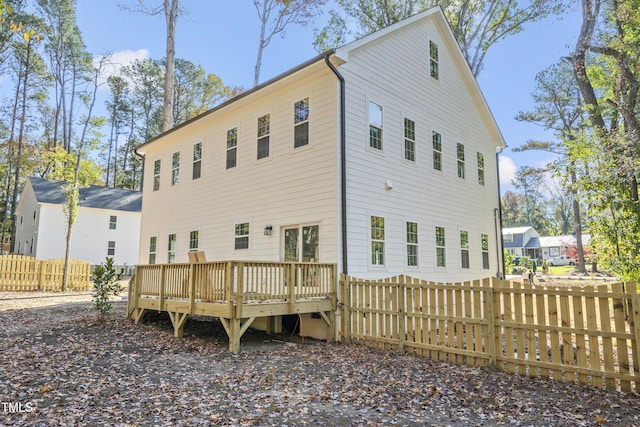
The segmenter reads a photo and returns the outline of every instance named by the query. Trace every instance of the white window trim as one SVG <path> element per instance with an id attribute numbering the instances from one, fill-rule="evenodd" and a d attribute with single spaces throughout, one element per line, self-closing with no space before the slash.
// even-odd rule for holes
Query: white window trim
<path id="1" fill-rule="evenodd" d="M 434 270 L 441 271 L 447 270 L 451 268 L 451 260 L 449 256 L 449 251 L 451 236 L 451 230 L 455 228 L 451 227 L 447 227 L 446 225 L 439 223 L 432 223 L 432 227 L 430 231 L 432 235 L 433 260 L 434 264 Z M 444 229 L 445 235 L 445 244 L 444 248 L 445 264 L 444 266 L 438 266 L 437 249 L 436 231 L 436 227 L 440 227 Z"/>
<path id="2" fill-rule="evenodd" d="M 367 247 L 367 262 L 368 270 L 377 271 L 385 271 L 388 269 L 389 241 L 389 221 L 390 215 L 386 213 L 378 211 L 366 211 L 366 227 L 367 233 L 366 237 Z M 384 218 L 385 225 L 384 228 L 385 233 L 384 246 L 384 263 L 380 265 L 372 263 L 372 243 L 373 241 L 371 235 L 371 219 L 373 216 Z"/>
<path id="3" fill-rule="evenodd" d="M 421 225 L 420 221 L 415 218 L 408 218 L 404 217 L 403 220 L 404 242 L 404 268 L 407 270 L 419 270 L 421 265 L 421 244 L 423 240 L 422 235 L 423 228 Z M 417 238 L 418 240 L 416 245 L 417 247 L 417 266 L 409 266 L 407 262 L 407 255 L 408 257 L 407 248 L 409 244 L 410 244 L 407 239 L 407 234 L 406 225 L 408 222 L 417 223 Z"/>

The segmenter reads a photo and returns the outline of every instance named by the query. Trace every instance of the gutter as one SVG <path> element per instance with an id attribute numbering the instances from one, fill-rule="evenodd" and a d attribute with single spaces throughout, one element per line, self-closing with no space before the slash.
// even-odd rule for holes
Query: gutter
<path id="1" fill-rule="evenodd" d="M 345 79 L 330 61 L 329 58 L 335 52 L 332 50 L 326 54 L 324 58 L 327 65 L 337 77 L 340 82 L 340 144 L 341 158 L 340 162 L 341 174 L 341 216 L 342 228 L 341 232 L 342 236 L 342 255 L 343 273 L 348 275 L 347 228 L 347 214 L 346 205 L 347 201 L 346 192 L 347 185 L 346 180 L 346 128 L 345 87 Z"/>

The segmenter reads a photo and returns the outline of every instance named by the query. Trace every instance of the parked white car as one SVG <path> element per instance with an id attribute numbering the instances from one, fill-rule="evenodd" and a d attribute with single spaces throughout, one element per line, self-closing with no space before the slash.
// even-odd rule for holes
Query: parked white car
<path id="1" fill-rule="evenodd" d="M 575 265 L 575 261 L 563 255 L 563 256 L 556 257 L 552 258 L 546 260 L 547 265 L 550 266 L 560 266 L 571 265 Z"/>

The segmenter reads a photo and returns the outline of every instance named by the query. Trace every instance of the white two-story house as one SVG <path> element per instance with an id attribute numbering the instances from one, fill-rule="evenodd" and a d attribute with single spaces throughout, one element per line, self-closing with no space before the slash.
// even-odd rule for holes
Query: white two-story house
<path id="1" fill-rule="evenodd" d="M 404 274 L 432 280 L 463 280 L 500 275 L 501 255 L 496 151 L 506 144 L 439 6 L 334 50 L 330 50 L 144 143 L 136 151 L 145 158 L 141 237 L 139 263 L 188 262 L 188 251 L 204 251 L 207 261 L 228 260 L 299 261 L 337 263 L 339 271 L 363 278 L 379 278 Z"/>
<path id="2" fill-rule="evenodd" d="M 71 259 L 88 261 L 95 265 L 103 263 L 107 257 L 113 258 L 117 266 L 134 266 L 138 260 L 142 197 L 142 192 L 115 188 L 95 186 L 79 189 L 79 208 L 71 239 L 70 254 Z M 41 259 L 65 258 L 67 221 L 64 213 L 65 197 L 63 189 L 65 181 L 49 181 L 39 177 L 29 177 L 25 184 L 16 212 L 16 231 L 14 252 Z"/>

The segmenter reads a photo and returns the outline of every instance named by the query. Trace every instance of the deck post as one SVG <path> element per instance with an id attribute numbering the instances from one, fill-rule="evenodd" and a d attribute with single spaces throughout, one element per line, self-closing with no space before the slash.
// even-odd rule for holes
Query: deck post
<path id="1" fill-rule="evenodd" d="M 240 348 L 240 318 L 233 318 L 228 320 L 230 321 L 229 329 L 229 351 L 233 353 L 238 353 Z"/>
<path id="2" fill-rule="evenodd" d="M 168 313 L 174 327 L 174 336 L 180 338 L 184 337 L 184 327 L 187 319 L 189 315 L 189 313 L 172 312 L 170 310 Z"/>
<path id="3" fill-rule="evenodd" d="M 295 284 L 297 277 L 296 263 L 291 263 L 288 270 L 289 276 L 287 281 L 288 287 L 288 299 L 289 311 L 293 313 L 294 309 L 295 297 Z"/>
<path id="4" fill-rule="evenodd" d="M 164 305 L 165 283 L 165 265 L 161 265 L 160 270 L 160 276 L 159 297 L 159 306 L 158 310 L 160 311 L 164 311 Z"/>
<path id="5" fill-rule="evenodd" d="M 238 319 L 242 319 L 242 308 L 244 296 L 244 269 L 245 265 L 243 261 L 238 263 L 237 282 L 236 306 L 234 317 Z"/>
<path id="6" fill-rule="evenodd" d="M 198 275 L 196 271 L 197 269 L 197 264 L 191 263 L 189 271 L 189 296 L 190 300 L 189 311 L 192 315 L 194 311 L 195 301 L 195 287 Z"/>
<path id="7" fill-rule="evenodd" d="M 234 264 L 231 260 L 226 263 L 225 282 L 225 298 L 227 302 L 228 308 L 228 318 L 232 318 L 234 314 L 234 302 L 232 297 L 233 293 L 234 273 Z"/>

